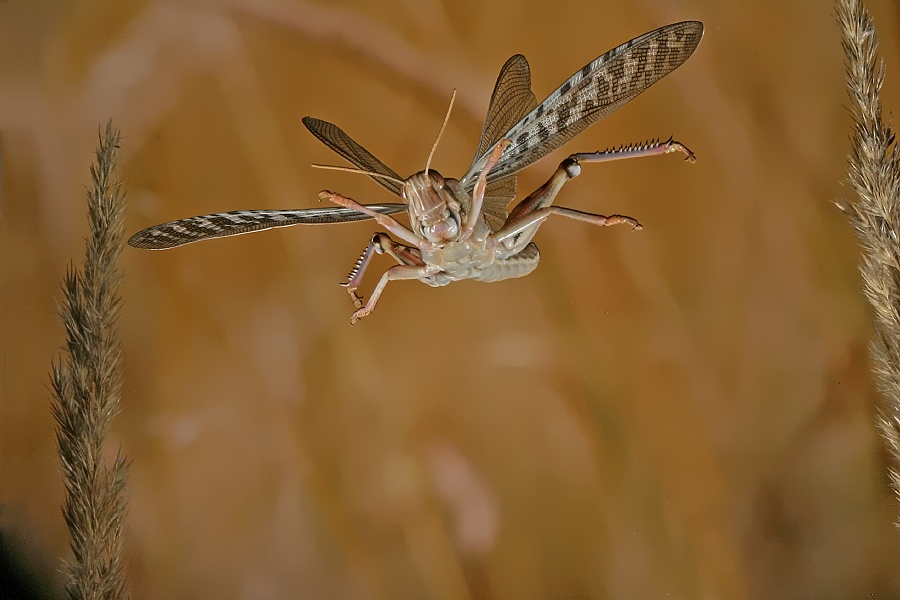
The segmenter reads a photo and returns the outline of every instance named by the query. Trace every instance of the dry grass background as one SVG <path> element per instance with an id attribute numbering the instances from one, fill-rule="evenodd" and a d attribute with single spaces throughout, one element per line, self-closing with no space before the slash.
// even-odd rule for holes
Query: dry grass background
<path id="1" fill-rule="evenodd" d="M 539 185 L 567 153 L 673 134 L 699 155 L 695 166 L 670 157 L 587 167 L 559 201 L 570 207 L 635 215 L 646 228 L 598 230 L 565 219 L 545 224 L 537 238 L 543 264 L 528 278 L 490 285 L 466 282 L 439 289 L 406 282 L 391 284 L 373 316 L 350 328 L 352 307 L 340 282 L 374 230 L 371 224 L 281 230 L 154 253 L 127 249 L 121 322 L 126 365 L 122 412 L 114 423 L 109 457 L 121 447 L 130 459 L 126 568 L 134 598 L 766 598 L 895 597 L 900 590 L 896 517 L 874 419 L 875 395 L 867 357 L 870 316 L 859 286 L 857 243 L 850 226 L 831 201 L 852 193 L 843 183 L 850 130 L 839 36 L 831 2 L 572 1 L 564 12 L 538 2 L 452 2 L 309 3 L 284 1 L 58 2 L 0 1 L 0 287 L 0 494 L 4 558 L 31 574 L 41 595 L 60 594 L 67 539 L 60 507 L 63 498 L 46 375 L 63 339 L 56 309 L 66 264 L 81 253 L 87 230 L 83 192 L 99 125 L 111 117 L 121 130 L 127 233 L 166 220 L 220 210 L 312 206 L 324 187 L 367 202 L 388 201 L 387 193 L 363 177 L 309 169 L 308 163 L 340 161 L 301 127 L 304 114 L 334 121 L 402 175 L 421 169 L 454 86 L 461 94 L 434 164 L 446 176 L 463 174 L 474 151 L 493 78 L 507 56 L 520 51 L 530 59 L 539 99 L 592 58 L 627 39 L 668 22 L 697 18 L 706 24 L 705 40 L 684 68 L 520 177 L 520 195 Z M 900 107 L 899 6 L 870 0 L 886 59 L 885 108 Z"/>

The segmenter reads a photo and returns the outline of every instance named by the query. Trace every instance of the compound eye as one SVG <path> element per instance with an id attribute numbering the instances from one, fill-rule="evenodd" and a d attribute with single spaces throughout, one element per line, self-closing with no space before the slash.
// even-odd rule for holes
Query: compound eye
<path id="1" fill-rule="evenodd" d="M 439 175 L 433 172 L 429 172 L 429 177 L 432 187 L 437 190 L 442 190 L 444 187 L 444 179 Z"/>

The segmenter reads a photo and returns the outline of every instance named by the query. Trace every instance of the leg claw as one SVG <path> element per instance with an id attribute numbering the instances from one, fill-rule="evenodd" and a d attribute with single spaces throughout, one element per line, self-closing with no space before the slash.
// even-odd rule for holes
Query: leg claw
<path id="1" fill-rule="evenodd" d="M 372 311 L 368 311 L 364 308 L 360 308 L 351 315 L 350 324 L 353 325 L 357 323 L 361 319 L 368 315 Z"/>
<path id="2" fill-rule="evenodd" d="M 350 297 L 356 308 L 360 308 L 363 306 L 362 297 L 356 294 L 356 287 L 351 287 L 349 282 L 344 283 L 338 284 L 346 288 Z"/>
<path id="3" fill-rule="evenodd" d="M 326 190 L 319 192 L 318 197 L 320 201 L 329 201 L 339 206 L 353 209 L 355 202 L 337 193 Z"/>

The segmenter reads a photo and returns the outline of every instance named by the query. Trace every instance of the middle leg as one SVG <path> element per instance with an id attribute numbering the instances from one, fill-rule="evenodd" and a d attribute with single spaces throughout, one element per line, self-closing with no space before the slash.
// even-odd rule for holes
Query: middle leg
<path id="1" fill-rule="evenodd" d="M 424 266 L 425 264 L 418 249 L 398 243 L 391 239 L 388 234 L 380 232 L 373 235 L 362 255 L 358 258 L 348 277 L 348 281 L 340 284 L 346 288 L 354 304 L 358 309 L 363 306 L 361 297 L 355 293 L 362 281 L 364 274 L 374 254 L 387 254 L 395 259 L 400 265 L 417 266 Z"/>
<path id="2" fill-rule="evenodd" d="M 558 206 L 549 206 L 534 210 L 522 216 L 515 221 L 507 223 L 502 229 L 490 236 L 496 243 L 501 243 L 529 229 L 535 230 L 550 216 L 554 214 L 593 224 L 599 226 L 609 226 L 623 224 L 631 225 L 633 230 L 639 230 L 643 228 L 638 221 L 632 217 L 621 215 L 614 215 L 606 216 Z"/>
<path id="3" fill-rule="evenodd" d="M 664 142 L 657 142 L 641 146 L 634 146 L 600 152 L 574 154 L 562 161 L 557 169 L 548 181 L 513 208 L 508 217 L 505 226 L 490 236 L 489 245 L 495 245 L 503 243 L 512 249 L 521 249 L 531 240 L 542 222 L 552 214 L 557 214 L 603 226 L 619 224 L 630 224 L 635 229 L 641 229 L 640 224 L 633 218 L 621 215 L 604 216 L 560 207 L 556 210 L 547 211 L 564 184 L 581 173 L 581 162 L 601 162 L 681 152 L 686 154 L 686 160 L 694 162 L 694 155 L 686 147 L 671 138 Z"/>
<path id="4" fill-rule="evenodd" d="M 425 266 L 397 265 L 388 269 L 382 276 L 372 293 L 366 305 L 354 312 L 351 317 L 351 325 L 368 315 L 373 311 L 387 283 L 392 280 L 427 279 L 440 271 L 432 267 Z"/>

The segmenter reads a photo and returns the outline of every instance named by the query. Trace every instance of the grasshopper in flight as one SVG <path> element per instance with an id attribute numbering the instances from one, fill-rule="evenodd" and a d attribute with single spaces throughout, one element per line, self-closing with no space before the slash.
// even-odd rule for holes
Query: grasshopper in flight
<path id="1" fill-rule="evenodd" d="M 462 279 L 493 281 L 523 276 L 535 269 L 541 255 L 532 240 L 541 224 L 553 214 L 601 226 L 624 224 L 641 229 L 635 218 L 619 215 L 604 216 L 551 205 L 564 184 L 580 174 L 581 164 L 681 152 L 693 163 L 694 155 L 683 145 L 672 139 L 590 153 L 576 153 L 563 160 L 548 181 L 507 212 L 516 192 L 516 173 L 574 137 L 588 126 L 619 108 L 686 61 L 700 42 L 704 30 L 701 22 L 687 21 L 661 27 L 614 48 L 580 69 L 539 104 L 531 89 L 530 70 L 526 57 L 516 54 L 503 65 L 493 91 L 475 160 L 460 180 L 442 177 L 427 161 L 425 170 L 403 179 L 335 125 L 306 116 L 302 122 L 319 140 L 402 199 L 402 203 L 364 205 L 336 193 L 324 191 L 318 195 L 338 207 L 279 210 L 245 210 L 198 216 L 153 226 L 136 233 L 127 243 L 136 248 L 165 249 L 201 240 L 299 224 L 342 223 L 372 218 L 387 231 L 374 234 L 344 284 L 357 308 L 351 318 L 351 325 L 372 312 L 388 281 L 416 279 L 437 287 Z M 385 271 L 366 303 L 356 292 L 374 254 L 389 254 L 398 264 Z M 407 211 L 409 227 L 389 215 Z"/>

